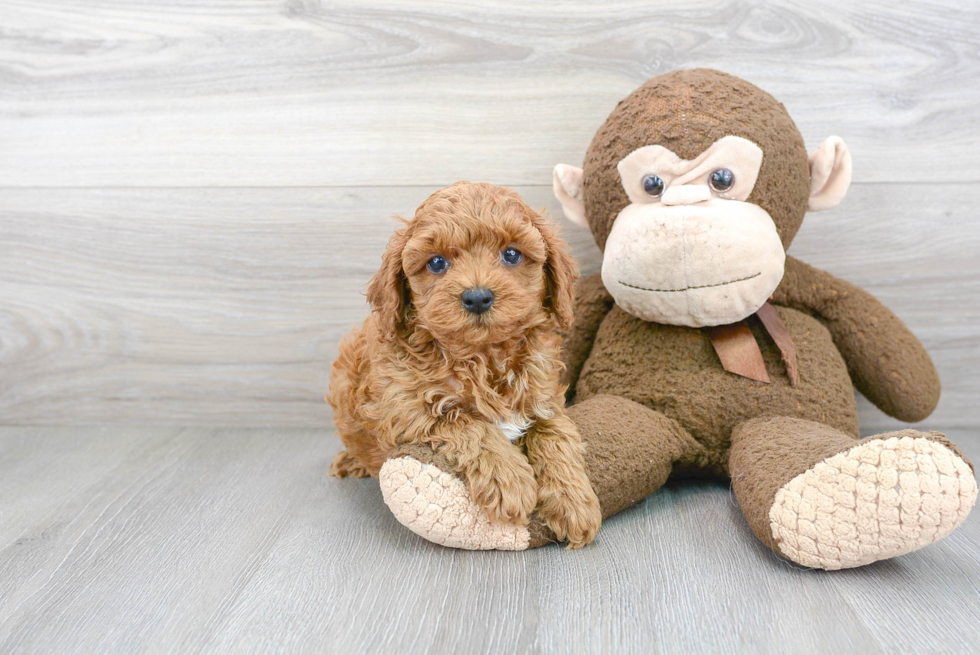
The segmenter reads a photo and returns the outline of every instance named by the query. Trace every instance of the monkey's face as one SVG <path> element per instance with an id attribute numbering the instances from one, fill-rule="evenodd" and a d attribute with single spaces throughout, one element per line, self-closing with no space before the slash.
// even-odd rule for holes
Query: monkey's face
<path id="1" fill-rule="evenodd" d="M 851 160 L 842 140 L 831 136 L 808 156 L 801 134 L 782 104 L 751 83 L 718 71 L 697 69 L 676 71 L 653 78 L 620 102 L 597 132 L 587 152 L 583 168 L 560 164 L 554 168 L 554 191 L 569 221 L 590 229 L 603 255 L 602 280 L 622 309 L 648 321 L 694 327 L 727 324 L 746 318 L 763 305 L 782 279 L 785 254 L 807 211 L 829 209 L 841 201 L 850 182 Z"/>
<path id="2" fill-rule="evenodd" d="M 630 204 L 618 213 L 606 241 L 601 275 L 604 285 L 623 309 L 645 321 L 697 327 L 734 323 L 758 311 L 774 291 L 783 277 L 785 253 L 776 225 L 765 209 L 747 200 L 757 180 L 763 157 L 761 147 L 743 137 L 727 136 L 717 141 L 693 160 L 684 160 L 661 145 L 648 145 L 634 151 L 620 161 L 617 168 Z"/>

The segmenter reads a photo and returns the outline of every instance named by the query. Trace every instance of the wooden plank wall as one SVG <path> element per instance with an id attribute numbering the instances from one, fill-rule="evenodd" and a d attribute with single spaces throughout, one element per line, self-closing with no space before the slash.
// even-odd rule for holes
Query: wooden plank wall
<path id="1" fill-rule="evenodd" d="M 980 206 L 980 8 L 963 2 L 643 2 L 580 3 L 495 0 L 466 6 L 448 2 L 318 2 L 314 0 L 179 0 L 149 3 L 100 0 L 1 0 L 0 5 L 0 424 L 128 423 L 325 426 L 331 418 L 322 398 L 338 338 L 367 312 L 362 295 L 398 214 L 409 214 L 431 191 L 462 178 L 514 186 L 533 204 L 559 212 L 550 195 L 551 168 L 558 162 L 579 164 L 592 134 L 620 98 L 651 76 L 677 68 L 712 66 L 750 79 L 786 103 L 811 148 L 832 133 L 844 137 L 855 156 L 855 184 L 841 208 L 809 218 L 790 252 L 870 289 L 898 313 L 926 343 L 941 370 L 945 396 L 929 424 L 942 428 L 976 426 L 980 375 L 980 245 L 976 207 Z M 587 233 L 565 224 L 586 273 L 596 270 L 600 258 Z M 862 401 L 864 427 L 895 425 Z"/>

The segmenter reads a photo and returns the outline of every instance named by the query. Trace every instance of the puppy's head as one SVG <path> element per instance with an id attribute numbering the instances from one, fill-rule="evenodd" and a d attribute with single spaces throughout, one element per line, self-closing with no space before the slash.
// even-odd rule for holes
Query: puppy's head
<path id="1" fill-rule="evenodd" d="M 572 321 L 573 286 L 578 270 L 555 227 L 525 204 L 514 191 L 492 185 L 459 182 L 430 196 L 417 210 L 414 218 L 393 234 L 383 258 L 382 266 L 369 285 L 368 299 L 378 316 L 381 329 L 389 338 L 406 329 L 410 317 L 444 344 L 490 345 L 513 339 L 531 327 L 551 321 L 560 329 L 565 330 Z"/>

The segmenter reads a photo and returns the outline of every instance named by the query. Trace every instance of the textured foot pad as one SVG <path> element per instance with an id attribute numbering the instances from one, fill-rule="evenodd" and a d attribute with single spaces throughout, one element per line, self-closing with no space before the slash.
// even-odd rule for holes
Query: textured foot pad
<path id="1" fill-rule="evenodd" d="M 379 478 L 384 500 L 398 521 L 423 538 L 445 546 L 471 550 L 523 550 L 528 548 L 530 536 L 527 527 L 510 524 L 496 524 L 490 522 L 485 512 L 471 500 L 465 484 L 456 477 L 430 464 L 424 464 L 411 457 L 400 457 L 387 460 L 380 470 Z"/>
<path id="2" fill-rule="evenodd" d="M 851 568 L 910 552 L 943 538 L 966 519 L 977 498 L 977 483 L 969 465 L 945 445 L 922 436 L 870 440 L 820 462 L 779 489 L 769 515 L 773 538 L 786 558 L 805 566 L 826 569 Z"/>

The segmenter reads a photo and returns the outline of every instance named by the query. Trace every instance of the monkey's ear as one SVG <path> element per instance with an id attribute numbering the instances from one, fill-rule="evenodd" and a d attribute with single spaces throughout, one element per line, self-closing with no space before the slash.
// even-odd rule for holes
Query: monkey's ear
<path id="1" fill-rule="evenodd" d="M 851 181 L 852 169 L 851 156 L 843 140 L 836 136 L 829 137 L 815 150 L 808 156 L 811 183 L 809 201 L 809 211 L 819 211 L 833 208 L 839 204 L 848 190 Z"/>
<path id="2" fill-rule="evenodd" d="M 398 331 L 404 326 L 406 308 L 411 299 L 407 279 L 403 271 L 402 253 L 409 239 L 409 225 L 405 225 L 395 232 L 390 239 L 386 250 L 382 257 L 382 265 L 369 283 L 366 296 L 372 308 L 377 315 L 378 327 L 386 338 L 393 339 Z"/>
<path id="3" fill-rule="evenodd" d="M 574 224 L 587 228 L 589 227 L 585 216 L 583 196 L 583 169 L 565 164 L 559 164 L 554 167 L 553 178 L 553 187 L 554 195 L 561 204 L 565 217 Z"/>

